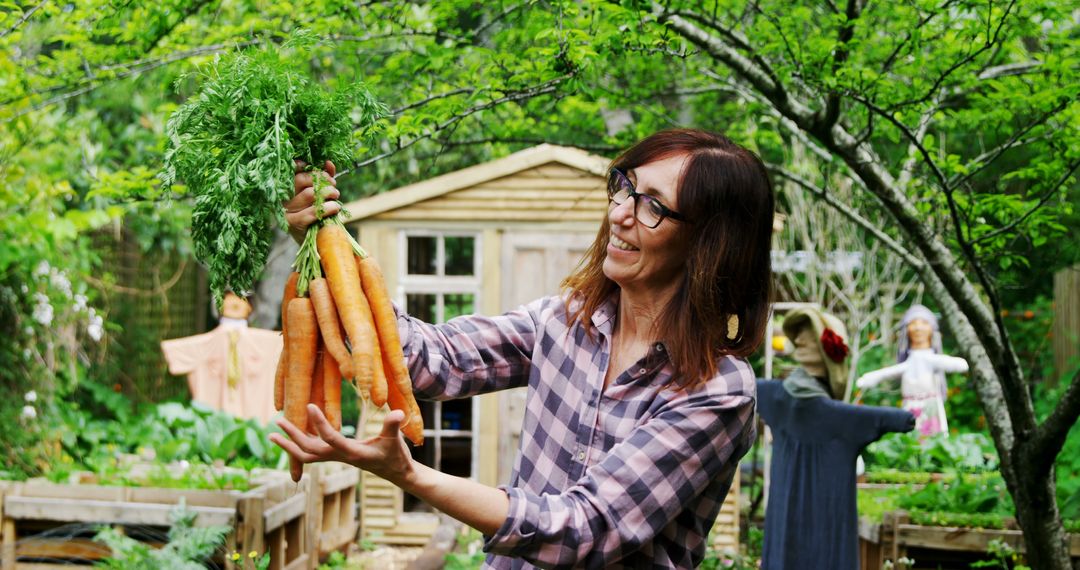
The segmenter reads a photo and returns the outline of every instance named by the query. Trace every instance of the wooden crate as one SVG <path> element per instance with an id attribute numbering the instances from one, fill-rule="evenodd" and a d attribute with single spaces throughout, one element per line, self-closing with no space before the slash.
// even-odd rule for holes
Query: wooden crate
<path id="1" fill-rule="evenodd" d="M 311 469 L 317 500 L 314 504 L 313 519 L 317 525 L 315 535 L 318 539 L 318 554 L 321 559 L 336 551 L 344 551 L 356 540 L 359 529 L 359 523 L 357 515 L 357 496 L 361 477 L 359 469 L 342 463 L 322 463 Z"/>
<path id="2" fill-rule="evenodd" d="M 929 552 L 978 554 L 987 552 L 991 541 L 1002 541 L 1022 553 L 1025 549 L 1022 531 L 1005 529 L 980 529 L 957 527 L 931 526 L 911 524 L 906 511 L 886 512 L 879 523 L 861 517 L 859 523 L 859 551 L 862 570 L 880 570 L 887 561 L 895 562 L 903 557 L 913 558 L 910 554 L 912 550 L 919 550 L 923 555 L 913 557 L 920 561 Z M 1070 557 L 1080 558 L 1080 534 L 1069 534 Z"/>
<path id="3" fill-rule="evenodd" d="M 297 485 L 288 480 L 288 476 L 266 475 L 249 491 L 219 491 L 61 484 L 38 481 L 0 484 L 0 566 L 6 570 L 24 570 L 69 567 L 72 562 L 94 561 L 109 556 L 109 551 L 91 540 L 92 533 L 51 535 L 46 531 L 70 525 L 85 525 L 86 530 L 98 525 L 114 525 L 122 530 L 131 529 L 134 538 L 145 528 L 159 528 L 161 537 L 171 524 L 170 512 L 181 500 L 197 515 L 196 526 L 225 525 L 235 529 L 226 539 L 225 553 L 271 552 L 271 568 L 278 570 L 297 570 L 315 567 L 314 536 L 310 525 L 314 494 L 309 492 L 313 479 L 307 476 Z M 222 565 L 230 569 L 235 566 L 228 556 L 223 556 Z M 145 542 L 159 546 L 153 538 Z"/>

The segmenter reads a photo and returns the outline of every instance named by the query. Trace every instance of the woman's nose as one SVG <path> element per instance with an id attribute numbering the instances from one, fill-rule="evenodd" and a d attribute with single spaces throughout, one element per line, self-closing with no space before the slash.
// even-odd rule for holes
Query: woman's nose
<path id="1" fill-rule="evenodd" d="M 621 204 L 617 204 L 611 202 L 612 209 L 609 214 L 612 223 L 625 226 L 631 226 L 634 220 L 634 214 L 635 200 L 632 198 L 628 198 Z"/>

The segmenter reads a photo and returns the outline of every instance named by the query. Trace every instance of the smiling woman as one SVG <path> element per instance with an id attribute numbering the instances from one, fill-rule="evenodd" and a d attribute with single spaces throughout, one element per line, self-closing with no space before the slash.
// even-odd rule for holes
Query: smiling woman
<path id="1" fill-rule="evenodd" d="M 519 450 L 509 484 L 495 488 L 441 472 L 414 461 L 399 434 L 401 413 L 389 413 L 379 437 L 357 442 L 332 431 L 316 408 L 308 408 L 317 436 L 305 434 L 287 422 L 281 423 L 291 441 L 274 434 L 273 439 L 299 461 L 343 461 L 372 472 L 484 533 L 487 568 L 575 567 L 596 568 L 691 568 L 702 564 L 708 534 L 728 493 L 738 462 L 754 441 L 755 376 L 745 357 L 760 344 L 768 315 L 773 194 L 763 165 L 756 156 L 722 136 L 694 129 L 656 132 L 630 149 L 612 163 L 607 217 L 581 267 L 564 282 L 564 294 L 538 300 L 500 316 L 465 315 L 435 326 L 398 311 L 400 336 L 417 398 L 448 400 L 516 387 L 528 388 Z M 310 208 L 309 194 L 299 184 L 289 212 Z M 298 214 L 292 214 L 290 224 L 306 223 Z"/>

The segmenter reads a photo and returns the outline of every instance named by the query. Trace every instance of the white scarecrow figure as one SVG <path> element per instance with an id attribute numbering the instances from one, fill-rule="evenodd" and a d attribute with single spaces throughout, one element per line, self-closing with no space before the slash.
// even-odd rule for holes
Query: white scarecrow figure
<path id="1" fill-rule="evenodd" d="M 901 379 L 902 407 L 916 417 L 916 432 L 924 437 L 939 433 L 948 434 L 948 426 L 944 403 L 947 396 L 946 372 L 962 373 L 968 371 L 968 362 L 962 358 L 942 354 L 941 339 L 937 317 L 924 305 L 914 305 L 907 310 L 901 323 L 901 329 L 905 334 L 899 335 L 897 358 L 898 364 L 867 373 L 856 380 L 856 386 L 861 389 L 871 388 L 883 381 L 897 378 Z"/>

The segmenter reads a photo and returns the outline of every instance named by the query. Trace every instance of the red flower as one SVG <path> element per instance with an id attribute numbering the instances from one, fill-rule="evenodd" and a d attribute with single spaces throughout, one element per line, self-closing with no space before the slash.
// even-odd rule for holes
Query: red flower
<path id="1" fill-rule="evenodd" d="M 826 328 L 822 334 L 820 340 L 823 351 L 827 357 L 837 363 L 842 363 L 847 355 L 849 350 L 842 337 L 837 334 L 831 329 Z"/>

